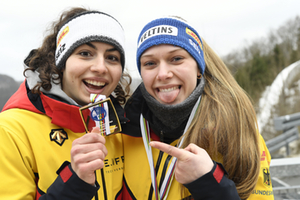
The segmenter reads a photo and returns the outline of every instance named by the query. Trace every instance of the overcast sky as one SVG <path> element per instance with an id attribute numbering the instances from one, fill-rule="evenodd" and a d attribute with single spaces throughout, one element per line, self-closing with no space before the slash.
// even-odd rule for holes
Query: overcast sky
<path id="1" fill-rule="evenodd" d="M 86 0 L 82 1 L 76 0 L 50 0 L 45 1 L 41 0 L 3 0 L 0 4 L 0 59 L 1 63 L 0 74 L 6 74 L 18 81 L 23 80 L 23 61 L 31 49 L 39 47 L 45 34 L 45 31 L 52 21 L 57 19 L 61 12 L 67 8 L 75 6 L 81 6 L 105 12 L 113 16 L 122 24 L 126 34 L 126 67 L 134 77 L 137 73 L 135 61 L 136 42 L 140 31 L 145 24 L 154 18 L 166 15 L 174 15 L 181 16 L 196 28 L 198 32 L 217 53 L 218 55 L 223 56 L 235 49 L 243 47 L 246 43 L 262 37 L 266 37 L 270 30 L 275 30 L 287 21 L 300 15 L 300 0 L 209 0 L 150 0 L 146 1 L 142 0 Z"/>

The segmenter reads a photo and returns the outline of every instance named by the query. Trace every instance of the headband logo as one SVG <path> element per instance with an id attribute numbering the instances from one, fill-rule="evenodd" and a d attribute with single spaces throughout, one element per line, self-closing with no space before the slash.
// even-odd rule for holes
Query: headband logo
<path id="1" fill-rule="evenodd" d="M 57 45 L 58 46 L 61 41 L 64 37 L 69 31 L 69 26 L 67 26 L 62 32 L 59 36 L 58 38 Z"/>
<path id="2" fill-rule="evenodd" d="M 198 46 L 193 40 L 189 38 L 189 42 L 199 54 L 200 56 L 201 53 Z"/>
<path id="3" fill-rule="evenodd" d="M 56 54 L 55 59 L 57 60 L 59 57 L 63 52 L 66 48 L 66 46 L 65 48 L 66 44 L 62 44 L 64 45 L 61 45 Z"/>
<path id="4" fill-rule="evenodd" d="M 161 26 L 156 26 L 151 28 L 144 32 L 144 33 L 141 37 L 139 41 L 138 47 L 146 40 L 152 37 L 160 35 L 167 35 L 176 36 L 178 35 L 178 31 L 177 27 L 166 25 L 159 25 Z"/>
<path id="5" fill-rule="evenodd" d="M 203 49 L 202 44 L 200 40 L 196 34 L 191 30 L 186 27 L 186 33 L 195 39 L 199 45 L 201 49 L 202 51 Z"/>

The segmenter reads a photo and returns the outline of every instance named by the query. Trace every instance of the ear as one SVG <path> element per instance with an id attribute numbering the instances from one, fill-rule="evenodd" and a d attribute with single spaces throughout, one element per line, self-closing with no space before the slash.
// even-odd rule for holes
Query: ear
<path id="1" fill-rule="evenodd" d="M 201 72 L 200 74 L 200 69 L 198 67 L 197 73 L 197 77 L 202 76 Z"/>

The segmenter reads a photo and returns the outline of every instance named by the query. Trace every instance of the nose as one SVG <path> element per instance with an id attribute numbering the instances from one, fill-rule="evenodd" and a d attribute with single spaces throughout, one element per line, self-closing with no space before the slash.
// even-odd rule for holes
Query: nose
<path id="1" fill-rule="evenodd" d="M 173 74 L 170 67 L 167 63 L 163 62 L 161 62 L 158 69 L 158 73 L 156 78 L 159 80 L 163 81 L 169 79 L 173 76 Z"/>
<path id="2" fill-rule="evenodd" d="M 106 63 L 104 57 L 99 57 L 95 59 L 94 59 L 92 63 L 90 68 L 92 72 L 96 72 L 97 73 L 102 74 L 106 73 L 108 69 L 107 68 Z"/>

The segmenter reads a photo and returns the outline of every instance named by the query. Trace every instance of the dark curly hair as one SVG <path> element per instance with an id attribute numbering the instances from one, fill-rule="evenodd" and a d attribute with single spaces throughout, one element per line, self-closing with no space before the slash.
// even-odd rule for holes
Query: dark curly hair
<path id="1" fill-rule="evenodd" d="M 41 87 L 48 92 L 51 88 L 53 83 L 57 84 L 61 83 L 62 79 L 62 72 L 56 67 L 55 62 L 56 41 L 56 37 L 61 27 L 70 19 L 77 15 L 91 10 L 84 8 L 79 7 L 75 7 L 70 9 L 63 12 L 58 20 L 53 22 L 51 27 L 48 30 L 49 34 L 45 38 L 43 42 L 41 47 L 35 50 L 31 51 L 29 57 L 25 60 L 25 64 L 29 67 L 24 70 L 23 74 L 26 78 L 25 72 L 28 70 L 35 71 L 39 72 L 39 77 L 41 81 L 36 84 L 32 91 L 34 93 L 40 93 Z M 117 86 L 114 91 L 117 100 L 121 105 L 125 104 L 130 92 L 130 85 L 132 80 L 129 74 L 123 72 L 120 80 Z"/>

